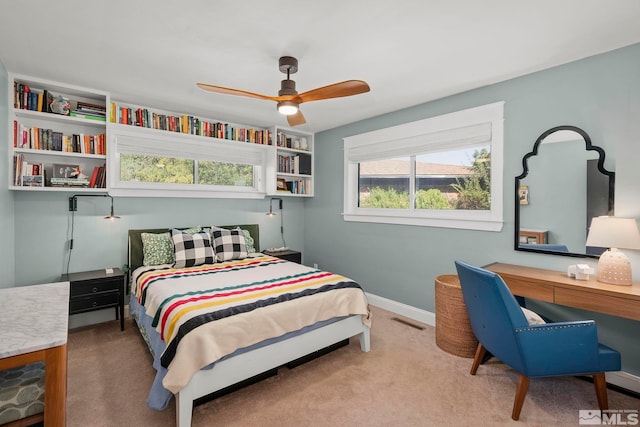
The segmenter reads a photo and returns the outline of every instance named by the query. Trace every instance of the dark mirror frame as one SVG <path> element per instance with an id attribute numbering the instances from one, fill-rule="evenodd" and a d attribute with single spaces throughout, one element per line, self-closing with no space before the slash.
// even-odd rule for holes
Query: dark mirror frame
<path id="1" fill-rule="evenodd" d="M 599 255 L 554 251 L 549 250 L 520 247 L 520 203 L 518 191 L 520 187 L 520 180 L 527 176 L 529 171 L 527 162 L 529 158 L 538 154 L 539 147 L 543 140 L 550 135 L 558 131 L 573 131 L 582 136 L 585 142 L 587 151 L 596 151 L 598 155 L 597 170 L 609 178 L 608 185 L 609 192 L 608 199 L 608 207 L 609 215 L 613 215 L 614 205 L 615 172 L 609 171 L 604 168 L 605 152 L 601 147 L 593 145 L 589 136 L 585 131 L 577 127 L 569 125 L 562 125 L 550 129 L 541 134 L 535 142 L 532 151 L 526 154 L 522 159 L 523 171 L 520 175 L 515 178 L 515 182 L 514 201 L 515 205 L 514 230 L 514 249 L 517 251 L 540 253 L 564 256 L 586 258 L 599 258 Z"/>

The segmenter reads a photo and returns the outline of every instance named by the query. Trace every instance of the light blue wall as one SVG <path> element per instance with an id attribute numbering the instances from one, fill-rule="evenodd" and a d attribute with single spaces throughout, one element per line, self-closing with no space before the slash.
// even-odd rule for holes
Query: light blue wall
<path id="1" fill-rule="evenodd" d="M 78 201 L 78 209 L 74 216 L 74 242 L 69 272 L 124 266 L 127 260 L 127 229 L 175 227 L 198 225 L 202 226 L 256 223 L 260 225 L 260 240 L 262 248 L 281 246 L 279 216 L 270 217 L 265 214 L 269 209 L 268 199 L 259 200 L 198 199 L 142 198 L 114 198 L 114 211 L 121 218 L 114 221 L 104 220 L 110 209 L 108 198 L 98 197 L 80 197 Z M 14 203 L 16 236 L 15 251 L 16 286 L 56 281 L 66 269 L 72 217 L 68 209 L 68 198 L 71 193 L 38 193 L 17 192 Z M 302 249 L 304 217 L 303 212 L 303 201 L 299 199 L 285 199 L 283 208 L 285 213 L 285 237 L 289 247 Z"/>
<path id="2" fill-rule="evenodd" d="M 580 259 L 513 251 L 514 201 L 514 177 L 522 172 L 521 159 L 531 149 L 536 139 L 545 129 L 568 123 L 582 128 L 590 135 L 594 144 L 602 147 L 607 153 L 606 168 L 617 171 L 616 210 L 617 215 L 640 217 L 639 181 L 640 132 L 640 44 L 629 47 L 565 65 L 327 131 L 316 135 L 316 198 L 308 201 L 305 210 L 305 257 L 308 263 L 318 263 L 320 267 L 346 275 L 360 282 L 368 292 L 422 309 L 435 312 L 433 279 L 438 275 L 455 273 L 453 260 L 461 259 L 477 265 L 501 262 L 563 270 Z M 342 138 L 352 135 L 490 103 L 505 100 L 504 226 L 501 232 L 486 232 L 424 227 L 346 222 L 342 220 L 343 198 L 343 161 Z M 624 370 L 640 375 L 640 322 L 559 307 L 541 306 L 540 311 L 553 313 L 556 318 L 598 318 L 601 339 L 622 351 Z M 640 259 L 632 252 L 635 281 L 640 280 Z"/>
<path id="3" fill-rule="evenodd" d="M 14 233 L 13 228 L 14 224 L 13 201 L 13 195 L 8 189 L 8 128 L 8 81 L 7 70 L 0 60 L 0 255 L 0 288 L 13 286 L 15 280 L 14 251 Z"/>

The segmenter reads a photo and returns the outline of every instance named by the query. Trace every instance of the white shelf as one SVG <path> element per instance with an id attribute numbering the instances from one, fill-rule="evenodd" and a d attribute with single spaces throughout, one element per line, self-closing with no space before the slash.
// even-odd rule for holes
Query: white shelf
<path id="1" fill-rule="evenodd" d="M 268 193 L 271 195 L 294 197 L 313 197 L 314 193 L 314 181 L 313 177 L 314 169 L 314 160 L 313 156 L 314 144 L 314 134 L 300 131 L 290 128 L 276 127 L 274 131 L 274 143 L 275 147 L 274 162 L 274 166 L 276 181 L 268 186 Z M 288 158 L 305 155 L 310 156 L 310 174 L 291 173 L 283 170 L 282 166 L 280 162 L 283 157 Z M 277 191 L 277 180 L 284 180 L 287 186 L 293 189 L 290 192 L 282 191 Z M 307 149 L 295 147 L 305 145 L 300 141 L 305 137 Z M 299 188 L 303 188 L 302 193 Z"/>
<path id="2" fill-rule="evenodd" d="M 26 164 L 43 164 L 46 178 L 53 177 L 53 164 L 70 164 L 77 165 L 90 178 L 95 168 L 105 165 L 107 155 L 78 152 L 69 152 L 60 150 L 23 147 L 17 146 L 16 135 L 22 129 L 46 129 L 72 139 L 74 135 L 85 135 L 94 136 L 105 134 L 104 141 L 106 145 L 106 120 L 95 120 L 79 117 L 74 117 L 43 111 L 38 111 L 21 108 L 15 104 L 16 98 L 14 83 L 28 85 L 33 92 L 39 92 L 48 91 L 53 97 L 63 96 L 69 99 L 73 112 L 77 102 L 84 102 L 93 104 L 104 105 L 108 110 L 109 102 L 109 94 L 105 92 L 73 85 L 69 85 L 53 81 L 10 73 L 8 81 L 8 98 L 9 124 L 8 135 L 9 153 L 8 160 L 9 190 L 39 192 L 45 191 L 60 192 L 85 192 L 94 193 L 107 192 L 106 188 L 62 187 L 53 187 L 49 186 L 37 187 L 14 185 L 15 181 L 14 158 L 19 155 Z M 41 101 L 46 109 L 46 99 Z M 94 146 L 98 143 L 94 141 Z"/>
<path id="3" fill-rule="evenodd" d="M 178 138 L 182 141 L 201 143 L 206 140 L 233 147 L 227 144 L 248 144 L 242 140 L 213 137 L 110 122 L 113 115 L 117 116 L 116 103 L 112 103 L 109 93 L 97 90 L 26 76 L 9 73 L 8 94 L 9 127 L 8 132 L 9 155 L 8 160 L 9 190 L 39 192 L 45 191 L 103 193 L 108 192 L 110 179 L 106 177 L 107 188 L 59 187 L 32 187 L 15 185 L 14 156 L 19 155 L 29 164 L 43 164 L 46 178 L 52 177 L 54 164 L 67 164 L 78 165 L 84 174 L 90 176 L 94 168 L 105 165 L 105 169 L 112 174 L 118 172 L 109 165 L 111 159 L 109 146 L 112 140 L 111 135 L 132 133 L 154 139 L 168 141 Z M 314 162 L 313 158 L 314 142 L 314 134 L 285 127 L 269 128 L 270 138 L 265 133 L 261 134 L 263 144 L 256 143 L 266 150 L 267 163 L 262 176 L 262 194 L 293 197 L 314 197 Z M 92 135 L 105 134 L 106 155 L 18 147 L 14 145 L 14 121 L 27 129 L 39 128 L 50 129 L 66 136 L 77 134 Z M 14 82 L 28 85 L 33 89 L 50 91 L 55 96 L 62 95 L 71 101 L 73 111 L 74 103 L 80 101 L 106 106 L 106 121 L 96 120 L 25 109 L 15 107 Z M 310 155 L 310 174 L 278 172 L 278 156 L 301 156 Z M 117 107 L 123 106 L 137 110 L 142 109 L 159 114 L 184 117 L 185 115 L 164 110 L 144 107 L 128 103 L 118 103 Z M 287 185 L 295 190 L 304 189 L 303 193 L 297 192 L 277 191 L 277 180 L 284 180 Z M 224 123 L 225 126 L 232 126 L 241 132 L 266 130 L 238 124 Z M 290 140 L 290 146 L 277 146 L 278 134 L 285 134 Z M 296 148 L 295 140 L 301 141 L 306 138 L 306 150 L 303 143 Z M 205 118 L 197 118 L 212 123 L 221 123 Z"/>

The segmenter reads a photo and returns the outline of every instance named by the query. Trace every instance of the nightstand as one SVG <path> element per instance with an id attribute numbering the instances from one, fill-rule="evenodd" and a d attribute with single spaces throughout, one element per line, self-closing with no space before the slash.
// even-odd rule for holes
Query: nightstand
<path id="1" fill-rule="evenodd" d="M 283 259 L 300 264 L 301 264 L 302 258 L 301 252 L 292 250 L 278 251 L 273 251 L 263 250 L 262 252 L 263 254 Z"/>
<path id="2" fill-rule="evenodd" d="M 120 319 L 120 325 L 121 331 L 124 330 L 124 273 L 118 268 L 113 268 L 109 273 L 104 269 L 91 271 L 62 274 L 61 281 L 70 281 L 69 315 L 99 310 L 111 307 L 114 307 L 116 312 L 116 319 Z"/>

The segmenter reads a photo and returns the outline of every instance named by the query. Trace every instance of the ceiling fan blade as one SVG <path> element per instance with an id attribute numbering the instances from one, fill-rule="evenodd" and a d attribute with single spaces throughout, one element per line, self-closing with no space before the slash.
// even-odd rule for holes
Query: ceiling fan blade
<path id="1" fill-rule="evenodd" d="M 201 83 L 197 83 L 198 87 L 204 90 L 216 93 L 231 95 L 243 96 L 253 98 L 263 99 L 268 100 L 277 101 L 280 99 L 277 97 L 269 96 L 251 92 L 247 91 L 229 88 L 207 84 Z"/>
<path id="2" fill-rule="evenodd" d="M 294 126 L 301 125 L 306 123 L 306 119 L 299 109 L 295 114 L 287 116 L 287 120 L 290 126 Z"/>
<path id="3" fill-rule="evenodd" d="M 305 92 L 296 97 L 295 100 L 300 103 L 334 98 L 350 96 L 368 92 L 370 89 L 369 85 L 365 82 L 361 80 L 349 80 L 318 88 Z"/>

